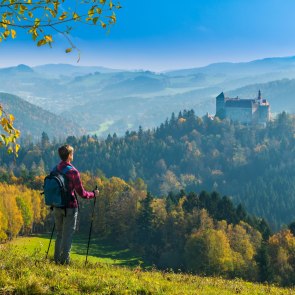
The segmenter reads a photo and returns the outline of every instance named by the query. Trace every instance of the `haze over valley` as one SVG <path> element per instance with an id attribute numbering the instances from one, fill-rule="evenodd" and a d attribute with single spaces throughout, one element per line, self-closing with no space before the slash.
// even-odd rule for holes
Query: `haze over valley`
<path id="1" fill-rule="evenodd" d="M 287 57 L 283 58 L 270 58 L 241 63 L 216 63 L 204 67 L 163 72 L 139 71 L 130 71 L 100 67 L 75 66 L 63 64 L 54 64 L 32 67 L 24 65 L 0 69 L 0 77 L 1 81 L 0 92 L 12 94 L 57 116 L 50 122 L 57 121 L 59 117 L 66 121 L 71 121 L 72 127 L 67 135 L 79 135 L 82 131 L 92 134 L 96 134 L 101 137 L 106 137 L 108 133 L 122 135 L 128 130 L 137 130 L 141 125 L 144 129 L 157 127 L 173 112 L 177 113 L 185 109 L 193 109 L 197 115 L 202 116 L 208 113 L 215 114 L 215 98 L 222 90 L 226 95 L 244 98 L 255 98 L 260 88 L 263 97 L 267 98 L 271 105 L 272 114 L 285 111 L 293 113 L 295 109 L 294 99 L 295 81 L 295 57 Z M 37 129 L 24 124 L 23 128 L 26 134 L 26 128 L 32 129 L 33 136 L 39 137 L 43 130 L 53 136 L 51 131 L 41 124 Z M 10 106 L 12 114 L 14 111 L 13 106 Z"/>

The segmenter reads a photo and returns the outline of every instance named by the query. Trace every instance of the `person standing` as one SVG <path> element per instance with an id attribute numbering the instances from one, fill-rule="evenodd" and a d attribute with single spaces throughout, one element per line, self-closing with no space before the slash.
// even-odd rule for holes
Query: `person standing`
<path id="1" fill-rule="evenodd" d="M 61 208 L 53 207 L 53 213 L 57 235 L 55 243 L 54 258 L 55 263 L 60 264 L 70 264 L 70 253 L 73 235 L 76 228 L 78 213 L 78 206 L 77 195 L 86 199 L 91 199 L 99 196 L 99 191 L 95 190 L 91 192 L 85 190 L 82 184 L 79 171 L 71 164 L 74 157 L 74 150 L 72 146 L 68 145 L 63 145 L 58 149 L 58 153 L 61 160 L 59 164 L 54 169 L 60 172 L 66 170 L 65 177 L 68 191 L 67 196 L 68 201 L 65 208 Z"/>

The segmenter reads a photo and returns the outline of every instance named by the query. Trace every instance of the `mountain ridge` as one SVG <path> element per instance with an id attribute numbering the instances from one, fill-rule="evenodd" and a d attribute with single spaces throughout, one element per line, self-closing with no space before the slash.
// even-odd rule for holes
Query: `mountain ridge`
<path id="1" fill-rule="evenodd" d="M 99 72 L 97 67 L 85 67 L 63 64 L 54 64 L 27 68 L 24 64 L 6 71 L 0 68 L 1 91 L 16 95 L 57 115 L 65 113 L 76 121 L 88 132 L 103 137 L 115 133 L 122 136 L 126 130 L 137 130 L 139 125 L 145 128 L 154 128 L 172 113 L 184 109 L 193 109 L 201 116 L 206 113 L 215 113 L 215 97 L 222 91 L 230 94 L 234 92 L 240 97 L 244 92 L 243 87 L 248 87 L 247 98 L 254 96 L 261 87 L 264 95 L 269 96 L 273 113 L 294 111 L 294 101 L 290 98 L 294 92 L 293 84 L 277 82 L 275 95 L 269 91 L 267 87 L 274 88 L 273 84 L 266 84 L 275 81 L 280 81 L 284 79 L 295 80 L 295 56 L 290 57 L 267 58 L 248 62 L 234 63 L 229 62 L 212 64 L 205 67 L 158 73 L 147 71 L 106 70 Z M 289 98 L 282 100 L 282 93 Z"/>
<path id="2" fill-rule="evenodd" d="M 35 141 L 40 139 L 42 132 L 46 132 L 50 138 L 61 139 L 71 135 L 81 135 L 84 133 L 82 128 L 72 121 L 44 110 L 43 109 L 24 100 L 17 96 L 1 92 L 0 93 L 0 100 L 1 104 L 7 113 L 11 113 L 15 116 L 15 120 L 14 127 L 21 130 L 21 139 L 25 137 L 31 137 L 32 140 Z"/>

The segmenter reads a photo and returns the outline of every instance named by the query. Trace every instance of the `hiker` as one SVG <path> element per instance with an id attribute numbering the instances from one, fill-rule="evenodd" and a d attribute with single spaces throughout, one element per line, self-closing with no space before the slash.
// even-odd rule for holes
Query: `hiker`
<path id="1" fill-rule="evenodd" d="M 77 219 L 78 213 L 78 206 L 77 195 L 83 198 L 90 199 L 98 197 L 99 193 L 97 189 L 91 192 L 85 191 L 81 182 L 80 175 L 79 171 L 70 163 L 73 161 L 74 155 L 74 150 L 72 146 L 68 145 L 63 145 L 58 150 L 59 156 L 61 160 L 59 164 L 54 168 L 60 171 L 64 170 L 67 166 L 69 168 L 65 174 L 67 182 L 68 194 L 68 204 L 63 208 L 53 207 L 53 212 L 55 223 L 57 235 L 55 244 L 54 259 L 55 263 L 62 264 L 69 264 L 70 260 L 69 256 L 71 247 L 73 234 L 76 228 Z"/>

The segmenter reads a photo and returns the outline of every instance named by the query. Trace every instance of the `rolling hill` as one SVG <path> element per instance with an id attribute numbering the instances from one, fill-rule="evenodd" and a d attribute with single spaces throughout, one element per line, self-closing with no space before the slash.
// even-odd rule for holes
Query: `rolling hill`
<path id="1" fill-rule="evenodd" d="M 292 98 L 294 92 L 295 66 L 295 57 L 286 57 L 284 58 L 271 58 L 241 63 L 222 63 L 212 64 L 205 67 L 157 73 L 149 71 L 131 71 L 108 69 L 101 67 L 83 67 L 61 64 L 55 64 L 32 67 L 21 65 L 14 67 L 0 69 L 0 76 L 1 82 L 0 91 L 16 95 L 38 106 L 55 114 L 66 113 L 89 133 L 94 133 L 104 137 L 109 133 L 116 133 L 122 136 L 126 130 L 136 130 L 141 125 L 144 129 L 156 127 L 173 112 L 177 113 L 184 109 L 194 109 L 196 113 L 201 116 L 208 112 L 215 114 L 215 97 L 222 91 L 229 95 L 237 95 L 244 98 L 253 98 L 261 88 L 263 96 L 271 102 L 271 111 L 277 113 L 284 110 L 288 112 L 294 112 L 294 102 Z"/>
<path id="2" fill-rule="evenodd" d="M 83 133 L 83 129 L 73 122 L 70 117 L 65 118 L 61 116 L 56 115 L 47 111 L 24 100 L 14 95 L 4 93 L 0 93 L 0 102 L 3 106 L 6 112 L 11 113 L 15 116 L 15 127 L 21 130 L 21 138 L 25 138 L 27 137 L 34 141 L 39 139 L 43 131 L 47 133 L 50 138 L 63 139 L 70 135 L 80 135 Z"/>

